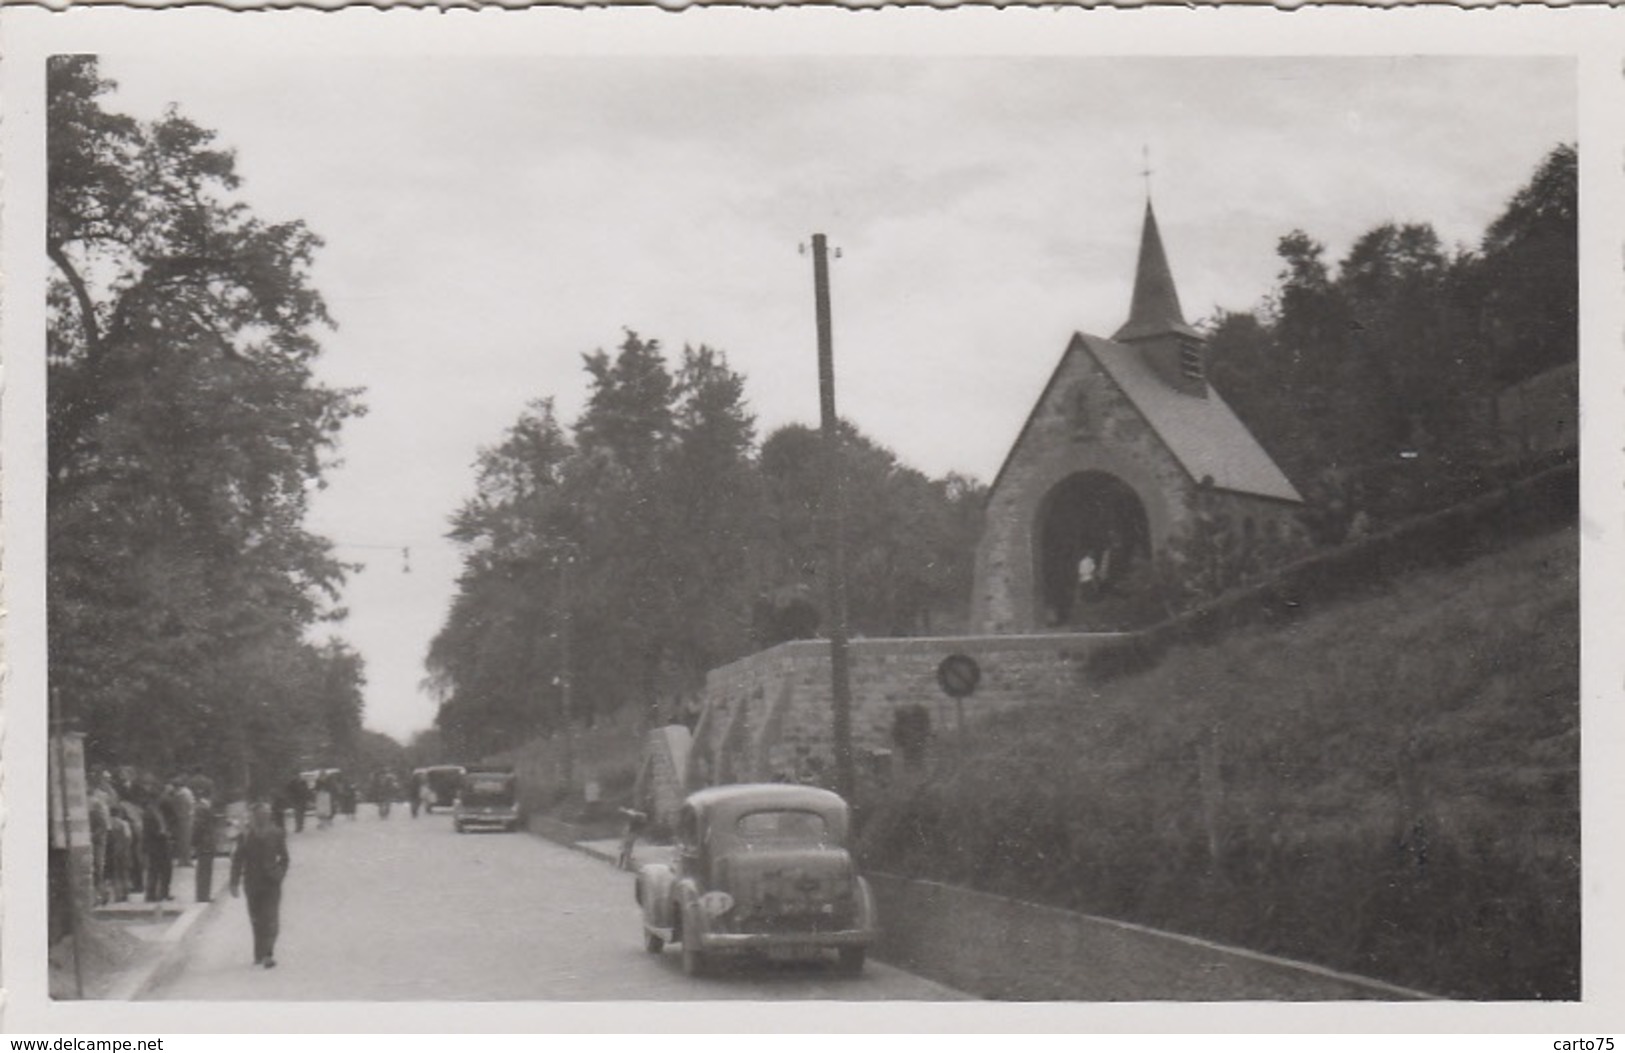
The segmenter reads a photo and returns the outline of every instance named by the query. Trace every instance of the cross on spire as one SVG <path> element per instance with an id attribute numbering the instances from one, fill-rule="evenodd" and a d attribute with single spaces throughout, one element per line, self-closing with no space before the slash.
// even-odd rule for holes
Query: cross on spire
<path id="1" fill-rule="evenodd" d="M 1142 159 L 1143 167 L 1139 174 L 1144 178 L 1147 198 L 1149 199 L 1151 192 L 1151 177 L 1153 173 L 1149 159 L 1149 145 L 1142 145 Z"/>

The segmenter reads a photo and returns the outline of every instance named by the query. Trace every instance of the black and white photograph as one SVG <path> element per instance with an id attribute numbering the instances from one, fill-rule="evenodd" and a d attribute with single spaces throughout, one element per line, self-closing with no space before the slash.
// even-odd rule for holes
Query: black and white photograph
<path id="1" fill-rule="evenodd" d="M 588 1028 L 660 1030 L 654 1003 L 729 1003 L 795 1030 L 841 1029 L 831 1002 L 908 1031 L 1036 1020 L 1157 1031 L 1250 1007 L 1258 1030 L 1373 1027 L 1555 1031 L 1618 1005 L 1618 664 L 1607 575 L 1619 540 L 1620 282 L 1619 67 L 1593 14 L 1471 21 L 1438 13 L 1147 12 L 1143 22 L 1085 12 L 878 13 L 593 11 L 317 16 L 167 12 L 9 21 L 5 174 L 5 985 L 26 1028 L 431 1031 L 489 1005 L 509 1031 L 551 1030 L 567 1002 Z M 677 1031 L 717 1026 L 676 1005 Z"/>

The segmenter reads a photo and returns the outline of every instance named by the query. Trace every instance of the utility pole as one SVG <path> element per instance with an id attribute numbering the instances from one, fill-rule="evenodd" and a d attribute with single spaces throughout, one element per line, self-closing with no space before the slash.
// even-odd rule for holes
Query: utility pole
<path id="1" fill-rule="evenodd" d="M 559 677 L 561 713 L 563 722 L 562 759 L 563 778 L 567 796 L 574 791 L 574 748 L 573 744 L 571 650 L 572 622 L 570 579 L 571 565 L 574 559 L 573 549 L 567 549 L 560 558 L 559 590 L 560 598 L 559 641 L 560 669 Z"/>
<path id="2" fill-rule="evenodd" d="M 827 600 L 829 608 L 833 710 L 833 742 L 836 770 L 836 791 L 850 801 L 856 788 L 851 729 L 851 696 L 848 654 L 844 537 L 845 497 L 840 453 L 841 439 L 835 401 L 827 245 L 825 234 L 812 235 L 813 246 L 824 479 L 824 538 L 827 555 Z"/>

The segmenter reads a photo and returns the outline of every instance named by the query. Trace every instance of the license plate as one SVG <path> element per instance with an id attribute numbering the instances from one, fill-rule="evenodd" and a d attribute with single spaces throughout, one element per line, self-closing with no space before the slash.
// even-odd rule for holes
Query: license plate
<path id="1" fill-rule="evenodd" d="M 768 957 L 773 960 L 798 960 L 817 956 L 818 948 L 814 945 L 785 945 L 768 948 Z"/>

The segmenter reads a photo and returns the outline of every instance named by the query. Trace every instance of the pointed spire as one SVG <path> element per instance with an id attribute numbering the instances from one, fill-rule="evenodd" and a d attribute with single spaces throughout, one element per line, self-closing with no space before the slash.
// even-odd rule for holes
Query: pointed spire
<path id="1" fill-rule="evenodd" d="M 1148 196 L 1129 319 L 1114 336 L 1115 341 L 1128 341 L 1171 332 L 1195 335 L 1195 331 L 1184 320 L 1177 293 L 1161 240 L 1151 203 Z"/>

